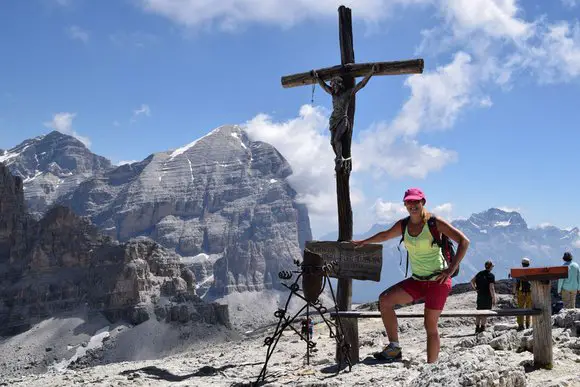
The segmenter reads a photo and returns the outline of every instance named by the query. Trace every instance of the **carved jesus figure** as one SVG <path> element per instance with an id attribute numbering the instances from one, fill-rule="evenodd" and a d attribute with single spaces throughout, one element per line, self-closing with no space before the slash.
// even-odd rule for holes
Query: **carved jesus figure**
<path id="1" fill-rule="evenodd" d="M 377 72 L 377 65 L 374 64 L 369 74 L 360 82 L 351 88 L 346 88 L 342 76 L 337 76 L 333 77 L 329 85 L 321 79 L 316 71 L 312 71 L 314 77 L 323 89 L 332 96 L 333 110 L 329 122 L 329 129 L 331 133 L 331 145 L 336 156 L 335 161 L 335 171 L 343 170 L 350 173 L 351 163 L 349 159 L 344 159 L 342 153 L 342 137 L 352 129 L 352 124 L 349 120 L 348 115 L 348 110 L 350 102 L 353 96 L 367 84 L 373 74 Z"/>

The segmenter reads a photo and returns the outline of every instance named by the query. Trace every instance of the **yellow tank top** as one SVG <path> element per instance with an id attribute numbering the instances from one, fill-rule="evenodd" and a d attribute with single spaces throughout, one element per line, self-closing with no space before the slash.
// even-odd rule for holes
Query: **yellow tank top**
<path id="1" fill-rule="evenodd" d="M 421 232 L 418 236 L 414 237 L 409 234 L 408 227 L 405 229 L 404 243 L 409 255 L 409 259 L 413 276 L 419 276 L 423 277 L 431 275 L 436 272 L 439 272 L 447 268 L 447 263 L 439 246 L 433 242 L 433 238 L 427 224 L 425 224 Z M 433 278 L 429 280 L 435 280 L 435 276 Z"/>

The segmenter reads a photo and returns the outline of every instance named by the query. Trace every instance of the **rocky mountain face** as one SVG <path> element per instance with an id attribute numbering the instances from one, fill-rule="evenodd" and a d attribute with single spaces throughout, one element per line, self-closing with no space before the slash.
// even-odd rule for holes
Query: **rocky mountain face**
<path id="1" fill-rule="evenodd" d="M 562 264 L 562 256 L 565 251 L 571 251 L 576 257 L 580 256 L 580 231 L 577 227 L 565 230 L 552 226 L 530 228 L 518 212 L 494 208 L 474 214 L 468 219 L 452 221 L 452 224 L 465 233 L 471 242 L 468 252 L 462 262 L 459 275 L 452 280 L 454 284 L 469 282 L 476 273 L 484 269 L 484 262 L 490 258 L 495 264 L 494 272 L 496 279 L 507 278 L 511 268 L 521 267 L 521 257 L 530 257 L 533 266 L 556 266 Z M 385 242 L 383 253 L 383 267 L 380 283 L 355 281 L 353 287 L 353 300 L 368 301 L 375 299 L 381 291 L 404 278 L 405 272 L 406 251 L 403 244 L 397 249 L 400 240 Z M 390 228 L 392 224 L 377 224 L 364 234 L 355 236 L 355 238 L 365 238 L 383 230 Z M 333 235 L 329 234 L 322 238 L 337 238 Z"/>
<path id="2" fill-rule="evenodd" d="M 19 177 L 23 180 L 25 199 L 30 212 L 38 218 L 54 203 L 56 199 L 72 190 L 81 182 L 91 177 L 96 176 L 112 168 L 111 162 L 105 158 L 91 153 L 80 141 L 73 137 L 56 131 L 28 140 L 8 150 L 0 150 L 0 161 L 9 167 L 12 174 Z"/>
<path id="3" fill-rule="evenodd" d="M 146 236 L 184 257 L 184 262 L 192 262 L 192 271 L 208 277 L 196 278 L 210 288 L 209 294 L 216 297 L 237 291 L 260 290 L 276 286 L 277 273 L 290 265 L 294 259 L 299 258 L 305 241 L 312 238 L 306 206 L 295 202 L 296 193 L 285 180 L 292 172 L 290 166 L 277 150 L 269 144 L 251 141 L 238 126 L 221 126 L 203 137 L 179 149 L 153 154 L 141 162 L 121 166 L 85 181 L 77 188 L 59 199 L 59 204 L 70 207 L 77 214 L 89 217 L 95 225 L 121 242 L 137 236 Z"/>
<path id="4" fill-rule="evenodd" d="M 49 210 L 38 222 L 25 212 L 23 185 L 21 177 L 12 176 L 7 167 L 0 163 L 0 335 L 15 333 L 27 329 L 32 324 L 47 317 L 72 311 L 80 307 L 87 307 L 93 311 L 102 312 L 112 321 L 125 320 L 135 324 L 145 321 L 153 316 L 164 320 L 186 322 L 192 320 L 229 325 L 227 306 L 204 303 L 195 293 L 196 280 L 194 274 L 181 263 L 179 257 L 150 239 L 142 238 L 121 243 L 101 234 L 87 219 L 77 216 L 68 208 L 56 206 Z"/>

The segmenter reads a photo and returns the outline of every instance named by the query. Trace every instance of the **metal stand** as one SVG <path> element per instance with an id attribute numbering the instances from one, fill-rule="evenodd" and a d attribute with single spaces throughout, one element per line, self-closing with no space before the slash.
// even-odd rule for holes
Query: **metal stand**
<path id="1" fill-rule="evenodd" d="M 291 328 L 296 333 L 306 342 L 306 357 L 308 366 L 310 359 L 310 352 L 316 345 L 311 339 L 310 334 L 306 333 L 306 337 L 292 325 L 296 318 L 306 309 L 306 318 L 308 322 L 311 307 L 316 310 L 328 327 L 330 334 L 330 338 L 334 338 L 343 353 L 342 359 L 345 359 L 350 371 L 352 367 L 352 363 L 349 354 L 349 344 L 345 342 L 340 318 L 337 316 L 334 322 L 326 318 L 327 308 L 323 306 L 319 298 L 312 302 L 307 299 L 304 295 L 299 293 L 300 289 L 298 282 L 305 274 L 321 273 L 323 281 L 318 296 L 320 296 L 328 284 L 334 304 L 335 310 L 338 310 L 335 295 L 328 274 L 331 268 L 337 262 L 321 265 L 307 265 L 296 260 L 294 263 L 302 269 L 298 271 L 283 271 L 279 272 L 279 278 L 285 280 L 291 279 L 294 273 L 298 273 L 296 280 L 290 285 L 283 283 L 281 284 L 290 290 L 284 309 L 278 309 L 274 314 L 279 320 L 273 336 L 265 338 L 264 345 L 268 346 L 265 363 L 256 381 L 253 385 L 258 386 L 265 381 L 267 364 L 274 351 L 283 332 L 287 328 Z M 293 294 L 307 303 L 296 313 L 290 317 L 287 310 L 291 299 Z M 337 370 L 338 373 L 343 366 L 342 360 Z"/>

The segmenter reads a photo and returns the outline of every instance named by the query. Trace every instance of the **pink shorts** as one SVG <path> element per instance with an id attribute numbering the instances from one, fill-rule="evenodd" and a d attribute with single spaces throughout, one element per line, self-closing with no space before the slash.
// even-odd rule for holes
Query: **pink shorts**
<path id="1" fill-rule="evenodd" d="M 425 308 L 436 310 L 443 310 L 447 298 L 451 290 L 452 282 L 450 277 L 442 284 L 436 281 L 420 281 L 410 277 L 397 284 L 414 299 L 412 300 L 414 301 L 425 299 Z"/>

